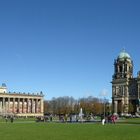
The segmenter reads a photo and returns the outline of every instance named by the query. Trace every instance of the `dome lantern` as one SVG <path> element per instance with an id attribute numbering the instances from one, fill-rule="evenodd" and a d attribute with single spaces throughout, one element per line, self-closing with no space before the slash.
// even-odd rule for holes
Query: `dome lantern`
<path id="1" fill-rule="evenodd" d="M 123 49 L 119 54 L 118 56 L 118 60 L 122 61 L 126 60 L 126 59 L 131 61 L 131 58 L 129 54 L 124 50 L 126 49 Z"/>

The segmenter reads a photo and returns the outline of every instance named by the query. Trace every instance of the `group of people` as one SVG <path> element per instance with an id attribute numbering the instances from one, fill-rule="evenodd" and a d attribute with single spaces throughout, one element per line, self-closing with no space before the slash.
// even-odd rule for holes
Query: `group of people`
<path id="1" fill-rule="evenodd" d="M 104 125 L 106 123 L 111 123 L 115 124 L 117 119 L 117 116 L 115 115 L 111 115 L 106 117 L 104 118 L 105 117 L 102 118 L 101 116 L 102 125 Z"/>
<path id="2" fill-rule="evenodd" d="M 96 118 L 90 119 L 92 120 L 87 120 L 84 118 L 82 117 L 84 116 L 80 117 L 78 116 L 80 115 L 73 114 L 67 115 L 69 114 L 60 114 L 57 116 L 55 116 L 55 121 L 57 120 L 56 118 L 58 117 L 58 122 L 88 122 L 86 121 L 90 122 L 94 122 L 94 119 Z M 115 124 L 117 119 L 117 115 L 113 114 L 113 115 L 106 116 L 106 117 L 102 115 L 101 118 L 102 125 L 104 125 L 106 123 L 111 123 Z M 53 115 L 51 114 L 48 115 L 36 117 L 36 122 L 52 122 L 53 120 Z"/>
<path id="3" fill-rule="evenodd" d="M 12 116 L 5 116 L 5 120 L 7 123 L 9 119 L 12 124 L 14 121 L 14 117 Z"/>

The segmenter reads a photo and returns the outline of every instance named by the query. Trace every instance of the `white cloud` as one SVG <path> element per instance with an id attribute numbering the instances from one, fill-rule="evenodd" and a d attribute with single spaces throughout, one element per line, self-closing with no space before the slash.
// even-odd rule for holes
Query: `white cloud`
<path id="1" fill-rule="evenodd" d="M 100 96 L 104 97 L 108 96 L 108 90 L 107 89 L 103 89 L 100 93 Z"/>

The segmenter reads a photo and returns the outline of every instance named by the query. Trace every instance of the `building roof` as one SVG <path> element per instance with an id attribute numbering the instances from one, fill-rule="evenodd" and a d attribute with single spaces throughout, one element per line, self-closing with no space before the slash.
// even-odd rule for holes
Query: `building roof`
<path id="1" fill-rule="evenodd" d="M 127 60 L 131 60 L 131 58 L 129 54 L 124 50 L 126 49 L 123 49 L 120 53 L 119 52 L 118 59 L 123 61 L 124 60 L 129 59 Z"/>

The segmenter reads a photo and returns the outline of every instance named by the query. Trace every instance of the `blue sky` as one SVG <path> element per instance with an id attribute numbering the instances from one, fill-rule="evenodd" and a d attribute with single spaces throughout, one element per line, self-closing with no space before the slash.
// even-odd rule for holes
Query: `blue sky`
<path id="1" fill-rule="evenodd" d="M 114 71 L 113 66 L 114 60 L 118 55 L 121 50 L 125 47 L 126 51 L 130 54 L 134 62 L 134 77 L 140 69 L 140 57 L 139 53 L 140 39 L 140 2 L 137 0 L 19 0 L 7 0 L 3 1 L 0 1 L 0 58 L 1 62 L 0 75 L 0 82 L 7 84 L 9 91 L 24 92 L 38 92 L 43 91 L 46 99 L 51 99 L 52 97 L 67 96 L 73 96 L 74 98 L 85 97 L 92 95 L 93 96 L 98 97 L 103 90 L 108 92 L 107 98 L 111 99 L 111 84 L 112 76 Z"/>

